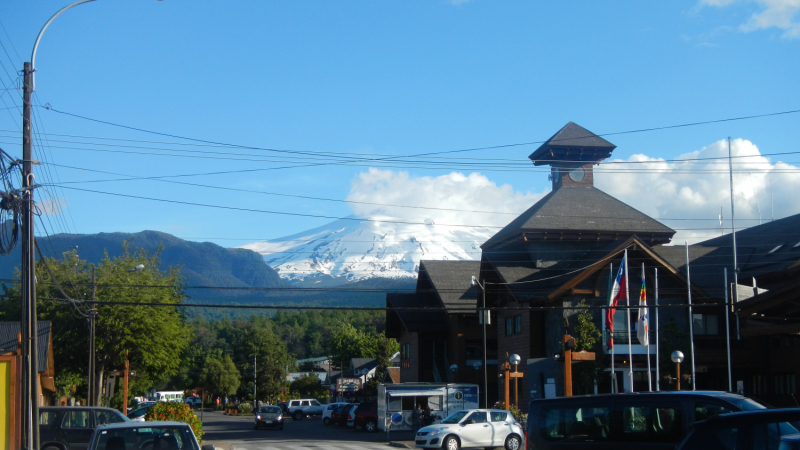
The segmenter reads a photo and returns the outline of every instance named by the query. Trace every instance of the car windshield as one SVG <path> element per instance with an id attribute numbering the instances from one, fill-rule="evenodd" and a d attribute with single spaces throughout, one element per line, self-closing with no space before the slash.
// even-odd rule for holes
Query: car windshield
<path id="1" fill-rule="evenodd" d="M 444 419 L 441 423 L 446 424 L 453 424 L 458 423 L 470 412 L 468 411 L 458 411 L 449 416 Z"/>
<path id="2" fill-rule="evenodd" d="M 192 431 L 188 426 L 177 426 L 149 427 L 144 426 L 135 428 L 99 429 L 92 450 L 125 450 L 129 449 L 152 450 L 198 450 Z"/>
<path id="3" fill-rule="evenodd" d="M 147 406 L 130 411 L 127 416 L 130 419 L 137 418 L 145 415 L 149 409 L 149 406 Z"/>
<path id="4" fill-rule="evenodd" d="M 281 412 L 281 408 L 274 406 L 263 406 L 259 409 L 258 413 L 274 413 L 276 414 Z"/>

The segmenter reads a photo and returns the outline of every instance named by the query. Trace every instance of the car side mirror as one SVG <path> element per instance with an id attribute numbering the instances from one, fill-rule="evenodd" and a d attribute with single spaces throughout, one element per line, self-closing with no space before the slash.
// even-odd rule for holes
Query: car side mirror
<path id="1" fill-rule="evenodd" d="M 211 444 L 201 445 L 201 450 L 216 450 L 214 446 L 214 445 Z"/>

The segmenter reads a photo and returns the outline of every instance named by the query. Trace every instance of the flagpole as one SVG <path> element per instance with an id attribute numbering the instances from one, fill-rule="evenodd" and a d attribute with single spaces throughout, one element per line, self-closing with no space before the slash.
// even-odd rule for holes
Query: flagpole
<path id="1" fill-rule="evenodd" d="M 686 263 L 687 292 L 688 300 L 689 320 L 690 342 L 691 363 L 692 369 L 692 390 L 696 391 L 696 376 L 695 365 L 693 325 L 692 300 L 691 292 L 689 250 L 687 241 L 685 241 Z"/>
<path id="2" fill-rule="evenodd" d="M 732 383 L 731 351 L 730 342 L 731 337 L 730 332 L 730 309 L 728 305 L 729 298 L 728 291 L 728 279 L 727 268 L 724 268 L 724 281 L 725 285 L 724 287 L 725 297 L 724 301 L 726 324 L 726 335 L 728 379 L 729 392 L 733 392 Z"/>
<path id="3" fill-rule="evenodd" d="M 647 350 L 647 363 L 648 385 L 649 391 L 652 392 L 652 378 L 650 356 L 649 333 L 649 325 L 644 331 L 647 337 L 647 342 L 645 346 Z M 642 289 L 645 290 L 645 300 L 644 305 L 646 313 L 649 317 L 649 311 L 647 311 L 646 296 L 645 271 L 644 263 L 642 263 Z M 640 297 L 640 304 L 641 302 L 641 295 Z M 649 318 L 648 320 L 648 326 L 649 324 Z"/>
<path id="4" fill-rule="evenodd" d="M 659 341 L 659 319 L 658 302 L 659 298 L 658 283 L 658 273 L 657 268 L 654 268 L 655 298 L 655 329 L 656 351 L 656 392 L 660 391 L 660 363 L 659 359 L 660 354 Z"/>
<path id="5" fill-rule="evenodd" d="M 616 380 L 614 369 L 614 357 L 613 334 L 613 327 L 609 332 L 609 337 L 612 344 L 611 349 L 611 393 L 617 393 L 617 389 Z M 613 281 L 613 263 L 610 263 L 609 282 L 609 288 L 608 292 L 609 300 L 609 305 L 611 300 Z M 612 325 L 613 323 L 613 315 L 612 317 Z"/>
<path id="6" fill-rule="evenodd" d="M 627 253 L 627 247 L 624 252 L 625 270 L 624 268 L 625 279 L 626 306 L 629 306 L 626 309 L 627 326 L 628 336 L 629 369 L 628 374 L 630 382 L 630 392 L 634 392 L 632 349 L 630 315 L 630 309 L 629 280 L 629 275 Z"/>

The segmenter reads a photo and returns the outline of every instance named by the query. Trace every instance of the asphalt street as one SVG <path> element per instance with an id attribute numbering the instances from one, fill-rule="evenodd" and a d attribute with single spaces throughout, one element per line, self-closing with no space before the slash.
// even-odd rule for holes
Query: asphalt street
<path id="1" fill-rule="evenodd" d="M 386 450 L 398 447 L 413 447 L 413 434 L 409 432 L 395 432 L 391 434 L 391 443 L 385 433 L 358 432 L 351 428 L 335 426 L 324 426 L 318 417 L 295 421 L 288 419 L 284 425 L 284 430 L 270 429 L 254 429 L 254 415 L 229 416 L 217 411 L 212 412 L 206 411 L 203 415 L 204 444 L 210 443 L 224 450 L 307 450 L 311 449 L 352 450 Z"/>

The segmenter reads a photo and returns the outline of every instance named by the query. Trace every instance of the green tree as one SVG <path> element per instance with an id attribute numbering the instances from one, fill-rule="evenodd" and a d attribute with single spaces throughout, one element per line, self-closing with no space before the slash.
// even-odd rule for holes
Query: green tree
<path id="1" fill-rule="evenodd" d="M 383 332 L 374 337 L 375 345 L 374 344 L 375 352 L 374 356 L 377 360 L 377 366 L 373 378 L 368 382 L 368 386 L 372 391 L 377 391 L 377 385 L 384 381 L 388 374 L 388 368 L 393 366 L 391 360 L 393 355 L 399 351 L 399 345 L 395 339 L 386 337 Z"/>
<path id="2" fill-rule="evenodd" d="M 233 395 L 238 390 L 241 383 L 240 373 L 233 361 L 229 355 L 211 354 L 206 360 L 201 379 L 203 385 L 210 393 L 223 396 Z"/>
<path id="3" fill-rule="evenodd" d="M 580 307 L 582 308 L 577 316 L 577 322 L 574 328 L 576 343 L 576 350 L 580 351 L 595 352 L 595 361 L 583 361 L 573 365 L 573 388 L 576 394 L 589 394 L 593 393 L 593 388 L 600 376 L 602 371 L 602 355 L 600 345 L 602 336 L 595 323 L 593 314 L 588 308 L 585 300 L 581 300 Z"/>
<path id="4" fill-rule="evenodd" d="M 255 367 L 256 381 L 256 391 L 257 399 L 274 399 L 286 388 L 286 368 L 294 366 L 295 362 L 294 355 L 287 353 L 285 345 L 273 331 L 271 322 L 263 316 L 252 316 L 249 321 L 237 320 L 234 324 L 235 330 L 228 331 L 233 338 L 232 343 L 237 364 L 243 374 L 254 374 Z M 249 376 L 244 375 L 244 380 L 253 380 Z M 248 385 L 253 386 L 251 381 Z"/>
<path id="5" fill-rule="evenodd" d="M 131 249 L 126 241 L 123 254 L 115 258 L 106 257 L 96 266 L 79 259 L 75 251 L 65 252 L 61 260 L 50 258 L 38 261 L 36 267 L 38 320 L 52 320 L 56 330 L 54 337 L 55 364 L 60 373 L 85 373 L 88 366 L 88 332 L 86 319 L 90 306 L 84 302 L 91 299 L 92 285 L 92 269 L 96 270 L 95 280 L 97 305 L 96 334 L 96 360 L 98 391 L 107 370 L 122 368 L 128 350 L 131 369 L 137 371 L 137 378 L 145 377 L 152 380 L 173 375 L 179 367 L 182 353 L 190 338 L 182 316 L 176 307 L 162 307 L 146 306 L 142 303 L 163 303 L 179 305 L 183 298 L 183 285 L 177 266 L 163 272 L 159 270 L 160 249 L 152 254 L 144 249 Z M 6 294 L 0 306 L 8 319 L 20 318 L 19 285 L 3 286 Z M 140 264 L 145 265 L 143 270 L 129 271 Z M 73 300 L 66 300 L 64 294 Z"/>
<path id="6" fill-rule="evenodd" d="M 298 393 L 303 397 L 318 396 L 324 393 L 325 389 L 321 385 L 319 377 L 312 373 L 304 374 L 293 381 L 290 386 L 291 393 Z"/>

